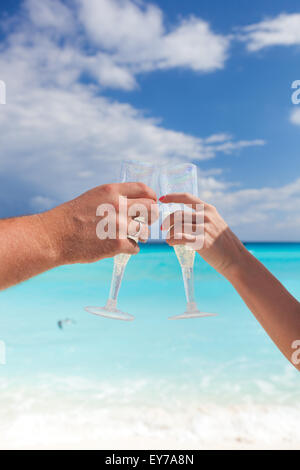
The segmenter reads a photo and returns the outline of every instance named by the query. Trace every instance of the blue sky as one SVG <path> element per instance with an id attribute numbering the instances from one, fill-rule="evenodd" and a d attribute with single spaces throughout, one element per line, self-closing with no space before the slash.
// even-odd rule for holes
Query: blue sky
<path id="1" fill-rule="evenodd" d="M 236 233 L 245 240 L 300 240 L 300 107 L 291 103 L 291 83 L 300 78 L 300 7 L 297 1 L 223 1 L 170 0 L 151 2 L 127 0 L 77 0 L 65 2 L 57 0 L 1 1 L 0 80 L 5 80 L 7 88 L 7 104 L 0 106 L 1 147 L 0 156 L 0 216 L 11 216 L 49 208 L 97 184 L 117 180 L 121 159 L 130 157 L 159 162 L 193 161 L 199 168 L 199 184 L 201 197 L 215 204 Z"/>

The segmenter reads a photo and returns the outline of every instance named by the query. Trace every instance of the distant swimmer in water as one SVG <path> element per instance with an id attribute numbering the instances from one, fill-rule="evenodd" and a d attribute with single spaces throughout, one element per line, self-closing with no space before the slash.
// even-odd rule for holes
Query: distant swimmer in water
<path id="1" fill-rule="evenodd" d="M 60 329 L 63 329 L 64 325 L 67 325 L 76 324 L 76 322 L 74 320 L 67 318 L 63 320 L 59 320 L 57 323 L 57 324 Z"/>

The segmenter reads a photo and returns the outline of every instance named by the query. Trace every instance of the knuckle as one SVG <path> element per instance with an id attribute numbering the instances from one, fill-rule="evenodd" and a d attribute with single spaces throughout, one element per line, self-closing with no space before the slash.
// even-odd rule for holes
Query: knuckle
<path id="1" fill-rule="evenodd" d="M 206 204 L 208 210 L 212 212 L 216 212 L 217 211 L 215 206 L 211 204 Z"/>
<path id="2" fill-rule="evenodd" d="M 137 182 L 139 183 L 136 183 L 139 190 L 141 190 L 143 192 L 147 193 L 148 191 L 148 187 L 145 183 L 141 182 Z"/>
<path id="3" fill-rule="evenodd" d="M 130 252 L 131 254 L 135 255 L 139 253 L 140 249 L 140 248 L 137 243 L 134 247 L 133 245 L 132 248 Z"/>
<path id="4" fill-rule="evenodd" d="M 114 184 L 112 183 L 110 184 L 106 184 L 102 186 L 102 190 L 107 194 L 111 194 L 115 192 Z"/>
<path id="5" fill-rule="evenodd" d="M 116 213 L 119 213 L 120 209 L 120 200 L 117 193 L 114 191 L 113 191 L 109 194 L 110 200 L 112 205 L 116 211 Z"/>

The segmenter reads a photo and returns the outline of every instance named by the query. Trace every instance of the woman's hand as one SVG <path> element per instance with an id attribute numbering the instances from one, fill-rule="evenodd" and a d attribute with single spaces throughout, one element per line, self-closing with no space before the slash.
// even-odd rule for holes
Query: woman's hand
<path id="1" fill-rule="evenodd" d="M 172 214 L 165 219 L 162 224 L 162 230 L 170 230 L 166 241 L 171 246 L 182 244 L 194 245 L 196 250 L 202 257 L 206 261 L 221 274 L 227 277 L 235 267 L 239 265 L 243 256 L 247 251 L 244 246 L 231 230 L 220 215 L 215 207 L 202 201 L 197 197 L 187 193 L 175 193 L 164 196 L 159 200 L 163 203 L 177 203 L 186 204 L 194 209 L 192 217 L 191 224 L 183 224 L 174 223 L 178 215 Z M 202 214 L 198 218 L 199 212 L 199 208 Z M 199 234 L 194 236 L 193 232 Z"/>
<path id="2" fill-rule="evenodd" d="M 187 224 L 187 233 L 185 233 L 185 226 L 175 223 L 176 213 L 166 218 L 162 225 L 162 229 L 167 230 L 171 227 L 169 237 L 166 241 L 172 246 L 178 244 L 190 244 L 197 241 L 197 237 L 191 236 L 191 228 L 201 234 L 201 228 L 203 234 L 201 248 L 195 248 L 202 257 L 213 267 L 228 279 L 260 323 L 274 342 L 292 364 L 300 371 L 300 351 L 294 350 L 299 346 L 300 332 L 300 304 L 284 287 L 243 245 L 230 229 L 214 207 L 189 194 L 170 194 L 159 199 L 163 203 L 181 203 L 192 205 L 192 209 L 204 209 L 204 215 L 200 227 L 197 227 L 196 217 L 194 212 L 194 220 L 191 225 Z"/>

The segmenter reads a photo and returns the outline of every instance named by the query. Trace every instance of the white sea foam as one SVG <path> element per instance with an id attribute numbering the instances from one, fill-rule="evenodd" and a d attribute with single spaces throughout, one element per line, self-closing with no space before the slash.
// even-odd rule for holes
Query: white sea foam
<path id="1" fill-rule="evenodd" d="M 56 380 L 56 387 L 49 377 L 49 383 L 42 382 L 35 387 L 31 385 L 16 386 L 4 381 L 0 382 L 1 390 L 0 429 L 0 449 L 31 448 L 92 448 L 96 449 L 153 448 L 161 449 L 172 448 L 286 448 L 300 449 L 300 405 L 291 405 L 246 403 L 233 405 L 205 402 L 202 396 L 191 399 L 184 395 L 175 395 L 171 389 L 164 390 L 161 401 L 151 399 L 144 394 L 147 383 L 141 380 L 116 385 L 100 383 L 96 384 L 84 379 L 74 377 Z"/>

